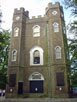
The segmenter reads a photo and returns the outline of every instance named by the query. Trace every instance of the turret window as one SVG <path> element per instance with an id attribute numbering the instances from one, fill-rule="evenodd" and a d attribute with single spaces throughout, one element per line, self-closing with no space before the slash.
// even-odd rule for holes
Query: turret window
<path id="1" fill-rule="evenodd" d="M 53 23 L 53 28 L 54 32 L 59 32 L 59 24 L 56 22 Z"/>
<path id="2" fill-rule="evenodd" d="M 19 33 L 19 28 L 17 27 L 15 28 L 14 29 L 14 37 L 17 37 Z"/>
<path id="3" fill-rule="evenodd" d="M 57 11 L 53 11 L 52 13 L 54 16 L 57 15 Z"/>
<path id="4" fill-rule="evenodd" d="M 55 55 L 56 59 L 61 59 L 61 47 L 60 46 L 56 46 L 55 49 Z"/>
<path id="5" fill-rule="evenodd" d="M 15 48 L 12 52 L 12 61 L 16 61 L 17 55 L 17 50 Z"/>
<path id="6" fill-rule="evenodd" d="M 33 37 L 39 37 L 40 35 L 40 26 L 39 25 L 35 25 L 33 28 Z"/>

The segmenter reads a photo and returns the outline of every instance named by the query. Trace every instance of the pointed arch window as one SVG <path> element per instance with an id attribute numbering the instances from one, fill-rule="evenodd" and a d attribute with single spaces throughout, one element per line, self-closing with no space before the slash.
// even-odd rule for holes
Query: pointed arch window
<path id="1" fill-rule="evenodd" d="M 14 37 L 17 37 L 19 33 L 19 28 L 17 27 L 15 28 L 14 29 Z"/>
<path id="2" fill-rule="evenodd" d="M 39 37 L 40 35 L 40 26 L 39 25 L 35 25 L 33 28 L 33 37 Z"/>
<path id="3" fill-rule="evenodd" d="M 31 49 L 30 52 L 30 65 L 43 65 L 43 49 L 40 47 L 35 47 Z"/>
<path id="4" fill-rule="evenodd" d="M 61 59 L 61 47 L 60 46 L 56 46 L 55 49 L 55 55 L 56 59 Z"/>
<path id="5" fill-rule="evenodd" d="M 54 32 L 59 32 L 59 24 L 56 22 L 53 23 L 53 28 Z"/>
<path id="6" fill-rule="evenodd" d="M 17 50 L 15 48 L 12 52 L 12 61 L 16 61 L 17 55 Z"/>

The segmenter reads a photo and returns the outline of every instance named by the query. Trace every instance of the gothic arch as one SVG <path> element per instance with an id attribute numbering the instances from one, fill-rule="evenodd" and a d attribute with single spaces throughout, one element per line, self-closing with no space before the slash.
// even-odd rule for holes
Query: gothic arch
<path id="1" fill-rule="evenodd" d="M 12 61 L 16 61 L 17 55 L 17 50 L 15 48 L 12 52 Z"/>
<path id="2" fill-rule="evenodd" d="M 33 37 L 39 37 L 40 35 L 40 26 L 38 25 L 34 25 L 32 29 L 33 29 Z"/>

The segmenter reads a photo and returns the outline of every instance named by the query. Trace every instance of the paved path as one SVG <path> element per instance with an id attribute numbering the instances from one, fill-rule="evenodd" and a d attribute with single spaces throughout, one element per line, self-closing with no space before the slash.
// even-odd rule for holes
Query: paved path
<path id="1" fill-rule="evenodd" d="M 60 99 L 61 98 L 57 99 L 51 98 L 53 99 L 49 98 L 31 98 L 19 99 L 7 99 L 4 97 L 0 97 L 0 102 L 77 102 L 77 98 L 70 98 L 62 99 L 64 98 Z"/>

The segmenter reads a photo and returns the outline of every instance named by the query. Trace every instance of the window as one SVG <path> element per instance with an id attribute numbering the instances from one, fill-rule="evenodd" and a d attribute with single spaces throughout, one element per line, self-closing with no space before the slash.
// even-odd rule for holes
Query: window
<path id="1" fill-rule="evenodd" d="M 17 50 L 13 50 L 12 53 L 12 61 L 16 61 L 17 54 Z"/>
<path id="2" fill-rule="evenodd" d="M 30 65 L 43 65 L 43 49 L 40 47 L 35 47 L 31 49 L 30 52 Z"/>
<path id="3" fill-rule="evenodd" d="M 54 32 L 59 32 L 59 24 L 56 22 L 54 22 L 53 27 Z"/>
<path id="4" fill-rule="evenodd" d="M 14 29 L 14 37 L 17 37 L 19 33 L 19 28 L 17 27 L 15 28 Z"/>
<path id="5" fill-rule="evenodd" d="M 33 28 L 33 37 L 39 37 L 40 35 L 40 26 L 39 25 L 35 25 Z"/>
<path id="6" fill-rule="evenodd" d="M 56 75 L 56 80 L 57 86 L 64 86 L 64 73 L 62 72 L 57 72 Z"/>
<path id="7" fill-rule="evenodd" d="M 33 60 L 34 64 L 40 64 L 40 54 L 38 50 L 34 51 L 33 55 L 34 61 Z"/>
<path id="8" fill-rule="evenodd" d="M 53 11 L 52 13 L 53 15 L 57 15 L 57 11 Z"/>
<path id="9" fill-rule="evenodd" d="M 16 74 L 10 74 L 9 77 L 9 86 L 11 87 L 15 87 L 16 83 Z"/>
<path id="10" fill-rule="evenodd" d="M 60 46 L 56 46 L 55 49 L 55 55 L 56 59 L 61 59 L 61 47 Z"/>

